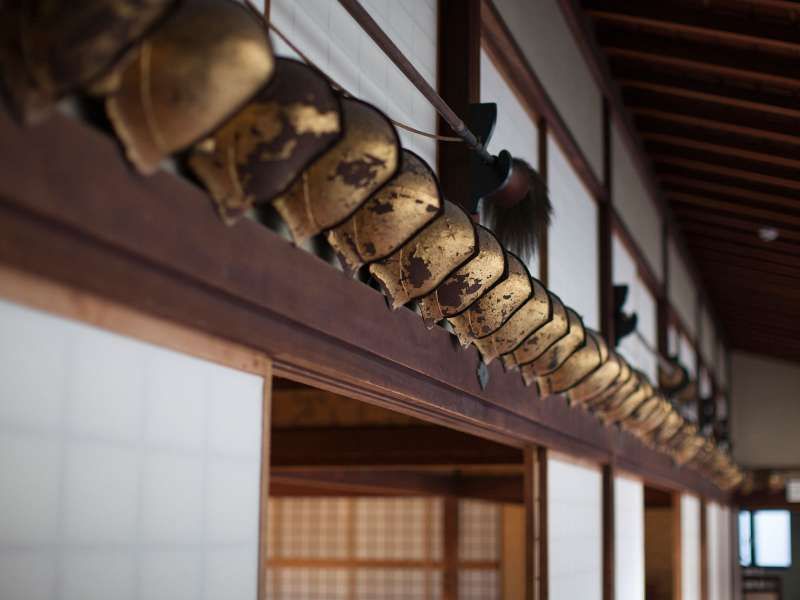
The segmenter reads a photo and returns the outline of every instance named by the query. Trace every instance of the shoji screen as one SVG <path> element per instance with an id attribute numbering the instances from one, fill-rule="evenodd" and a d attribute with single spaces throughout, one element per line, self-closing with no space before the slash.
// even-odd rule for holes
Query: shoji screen
<path id="1" fill-rule="evenodd" d="M 500 556 L 502 540 L 501 504 L 467 500 L 459 502 L 459 600 L 501 600 L 501 587 Z"/>
<path id="2" fill-rule="evenodd" d="M 599 468 L 576 463 L 560 455 L 553 455 L 548 458 L 547 502 L 548 510 L 548 572 L 550 597 L 556 599 L 599 600 L 602 596 L 602 476 Z"/>
<path id="3" fill-rule="evenodd" d="M 714 323 L 707 309 L 703 308 L 701 312 L 701 317 L 702 335 L 699 343 L 701 355 L 706 365 L 713 367 L 715 358 L 716 334 Z"/>
<path id="4" fill-rule="evenodd" d="M 582 316 L 586 325 L 595 329 L 599 328 L 599 281 L 597 251 L 598 240 L 597 223 L 597 205 L 576 174 L 557 142 L 551 136 L 548 140 L 549 186 L 553 208 L 553 217 L 548 239 L 549 287 Z"/>
<path id="5" fill-rule="evenodd" d="M 629 286 L 628 298 L 624 307 L 625 312 L 635 312 L 638 316 L 637 329 L 653 348 L 657 348 L 657 311 L 655 298 L 638 273 L 635 260 L 619 237 L 615 234 L 612 239 L 613 269 L 613 281 L 615 285 L 622 284 Z M 650 377 L 652 381 L 657 381 L 657 359 L 635 335 L 631 334 L 621 341 L 618 351 L 629 361 L 631 365 L 641 370 Z"/>
<path id="6" fill-rule="evenodd" d="M 270 16 L 276 26 L 323 71 L 356 96 L 375 105 L 393 119 L 426 131 L 435 132 L 437 124 L 436 112 L 430 104 L 402 74 L 336 0 L 315 0 L 311 3 L 294 0 L 270 0 Z M 437 78 L 437 4 L 435 0 L 363 0 L 364 7 L 435 89 Z M 418 153 L 435 169 L 436 161 L 436 141 L 400 130 L 403 146 Z M 281 40 L 272 36 L 276 53 L 287 56 L 295 55 Z"/>
<path id="7" fill-rule="evenodd" d="M 495 102 L 498 106 L 498 119 L 488 148 L 494 153 L 506 149 L 514 156 L 525 160 L 538 170 L 538 129 L 532 117 L 525 109 L 512 89 L 503 77 L 485 51 L 481 49 L 480 76 L 480 93 L 482 102 Z M 532 275 L 538 275 L 538 256 L 528 261 L 528 267 Z"/>
<path id="8" fill-rule="evenodd" d="M 729 600 L 732 596 L 732 572 L 734 556 L 731 546 L 731 515 L 729 509 L 718 504 L 712 502 L 707 504 L 706 512 L 707 534 L 708 593 L 708 600 Z"/>
<path id="9" fill-rule="evenodd" d="M 158 600 L 209 599 L 254 600 L 257 591 L 263 395 L 264 379 L 114 334 L 96 328 L 0 301 L 0 572 L 0 596 L 3 600 L 92 599 L 111 598 Z"/>
<path id="10" fill-rule="evenodd" d="M 644 490 L 642 481 L 624 476 L 617 476 L 614 483 L 615 517 L 615 600 L 645 600 L 645 558 L 644 535 Z"/>
<path id="11" fill-rule="evenodd" d="M 701 600 L 701 594 L 700 551 L 701 553 L 700 512 L 701 508 L 699 499 L 692 495 L 682 494 L 680 504 L 681 528 L 681 574 L 682 600 Z"/>
<path id="12" fill-rule="evenodd" d="M 678 354 L 680 363 L 686 367 L 691 377 L 694 378 L 697 376 L 697 351 L 689 339 L 681 333 L 678 338 Z"/>
<path id="13" fill-rule="evenodd" d="M 677 312 L 690 335 L 696 336 L 696 311 L 697 293 L 688 268 L 674 242 L 671 239 L 668 245 L 670 272 L 670 278 L 668 294 L 669 301 Z"/>

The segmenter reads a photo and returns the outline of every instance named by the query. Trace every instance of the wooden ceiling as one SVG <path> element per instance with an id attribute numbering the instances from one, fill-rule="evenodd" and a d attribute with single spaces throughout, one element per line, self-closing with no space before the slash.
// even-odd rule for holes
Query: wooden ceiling
<path id="1" fill-rule="evenodd" d="M 732 347 L 800 361 L 800 2 L 780 0 L 580 0 L 594 28 L 597 42 L 603 50 L 657 174 L 661 186 L 687 242 Z M 758 233 L 763 226 L 778 229 L 779 237 L 770 243 L 760 240 Z"/>

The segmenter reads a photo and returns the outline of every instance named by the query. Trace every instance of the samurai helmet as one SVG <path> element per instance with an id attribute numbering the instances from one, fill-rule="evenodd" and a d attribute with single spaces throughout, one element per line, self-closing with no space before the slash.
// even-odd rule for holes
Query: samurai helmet
<path id="1" fill-rule="evenodd" d="M 504 366 L 509 370 L 514 369 L 517 365 L 529 363 L 537 359 L 557 341 L 566 335 L 569 330 L 569 318 L 566 309 L 558 296 L 548 291 L 552 312 L 552 317 L 547 323 L 527 337 L 519 347 L 511 353 L 503 356 Z"/>
<path id="2" fill-rule="evenodd" d="M 503 326 L 491 335 L 474 341 L 484 360 L 487 364 L 499 356 L 513 351 L 531 334 L 547 323 L 552 317 L 552 307 L 547 290 L 541 282 L 531 277 L 533 292 L 526 302 L 509 318 Z"/>
<path id="3" fill-rule="evenodd" d="M 652 431 L 665 420 L 669 413 L 670 405 L 660 394 L 656 394 L 639 406 L 627 419 L 622 422 L 622 427 L 627 430 L 642 438 Z"/>
<path id="4" fill-rule="evenodd" d="M 507 272 L 505 277 L 476 301 L 465 311 L 459 315 L 450 318 L 449 321 L 463 347 L 474 340 L 484 338 L 494 333 L 508 321 L 511 317 L 531 296 L 533 292 L 533 284 L 527 269 L 523 262 L 515 255 L 506 251 Z"/>
<path id="5" fill-rule="evenodd" d="M 477 235 L 474 224 L 467 214 L 458 205 L 445 200 L 443 213 L 389 257 L 369 265 L 370 273 L 377 279 L 393 308 L 398 308 L 412 300 L 425 296 L 435 289 L 453 272 L 474 256 L 478 248 Z"/>
<path id="6" fill-rule="evenodd" d="M 586 337 L 586 333 L 580 316 L 571 308 L 566 309 L 569 327 L 568 333 L 554 343 L 534 361 L 522 365 L 520 369 L 525 384 L 529 386 L 539 377 L 549 374 L 557 369 L 576 351 L 583 346 Z"/>
<path id="7" fill-rule="evenodd" d="M 685 421 L 676 410 L 671 409 L 667 417 L 664 421 L 653 433 L 653 442 L 658 446 L 663 448 L 667 442 L 675 436 Z"/>
<path id="8" fill-rule="evenodd" d="M 638 385 L 634 391 L 629 394 L 613 409 L 607 412 L 604 416 L 605 424 L 618 423 L 626 419 L 640 406 L 654 396 L 655 392 L 646 375 L 637 371 L 637 375 Z"/>
<path id="9" fill-rule="evenodd" d="M 342 127 L 340 100 L 317 69 L 288 58 L 276 58 L 274 77 L 271 82 L 209 138 L 195 147 L 189 160 L 190 166 L 209 190 L 224 221 L 232 223 L 248 211 L 253 205 L 268 202 L 288 188 L 308 165 L 340 138 Z"/>
<path id="10" fill-rule="evenodd" d="M 606 424 L 616 422 L 618 415 L 625 413 L 628 399 L 632 397 L 639 389 L 643 385 L 642 380 L 643 374 L 631 368 L 631 372 L 627 380 L 617 387 L 604 403 L 596 407 L 596 415 Z"/>
<path id="11" fill-rule="evenodd" d="M 572 403 L 583 405 L 588 403 L 601 395 L 612 386 L 621 372 L 622 368 L 622 362 L 618 355 L 613 351 L 609 351 L 607 360 L 585 379 L 568 392 L 568 397 Z"/>
<path id="12" fill-rule="evenodd" d="M 479 225 L 477 227 L 478 250 L 474 257 L 453 273 L 431 293 L 419 299 L 419 308 L 426 325 L 431 328 L 434 323 L 447 317 L 455 316 L 465 310 L 505 275 L 507 267 L 505 252 L 495 236 L 487 229 Z"/>
<path id="13" fill-rule="evenodd" d="M 609 387 L 604 390 L 603 392 L 587 401 L 588 406 L 594 410 L 602 410 L 608 406 L 615 396 L 632 377 L 633 372 L 627 361 L 618 354 L 612 353 L 620 367 L 619 373 L 616 378 Z"/>
<path id="14" fill-rule="evenodd" d="M 385 258 L 394 252 L 441 214 L 443 207 L 443 199 L 437 178 L 428 164 L 413 152 L 403 149 L 401 155 L 401 165 L 397 174 L 387 183 L 370 197 L 348 220 L 328 232 L 327 239 L 336 252 L 343 268 L 350 273 L 357 271 L 362 265 Z"/>
<path id="15" fill-rule="evenodd" d="M 552 373 L 538 379 L 539 388 L 541 395 L 547 395 L 566 392 L 582 381 L 608 359 L 608 350 L 605 342 L 600 334 L 592 330 L 586 329 L 586 341 L 583 346 L 563 362 L 561 366 Z"/>
<path id="16" fill-rule="evenodd" d="M 248 8 L 233 0 L 187 0 L 179 4 L 180 8 L 140 45 L 134 59 L 121 71 L 118 89 L 107 97 L 106 104 L 108 115 L 132 162 L 141 173 L 152 173 L 165 156 L 186 148 L 209 134 L 245 104 L 269 79 L 274 69 L 274 59 L 264 25 Z"/>
<path id="17" fill-rule="evenodd" d="M 295 241 L 302 241 L 342 223 L 367 201 L 371 195 L 394 176 L 400 164 L 400 142 L 395 128 L 386 116 L 375 107 L 362 101 L 348 97 L 342 99 L 344 123 L 344 136 L 305 171 L 285 193 L 274 199 L 273 205 L 288 226 Z"/>
<path id="18" fill-rule="evenodd" d="M 97 80 L 125 55 L 132 45 L 168 14 L 177 0 L 39 0 L 6 0 L 2 25 L 4 44 L 1 52 L 6 90 L 14 110 L 24 121 L 33 122 L 44 116 L 59 99 Z"/>

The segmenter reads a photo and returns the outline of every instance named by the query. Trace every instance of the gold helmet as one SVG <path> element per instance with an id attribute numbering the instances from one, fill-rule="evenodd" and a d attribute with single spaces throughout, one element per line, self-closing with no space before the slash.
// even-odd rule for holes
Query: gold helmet
<path id="1" fill-rule="evenodd" d="M 620 369 L 618 375 L 609 387 L 605 389 L 602 393 L 587 401 L 587 404 L 590 409 L 597 411 L 604 410 L 613 400 L 616 395 L 631 378 L 633 374 L 633 371 L 628 363 L 623 357 L 618 354 L 614 353 L 615 358 L 619 365 Z"/>
<path id="2" fill-rule="evenodd" d="M 394 252 L 441 214 L 443 207 L 443 199 L 437 178 L 428 164 L 413 152 L 402 149 L 400 170 L 389 182 L 380 189 L 344 223 L 328 232 L 327 239 L 336 252 L 343 268 L 351 274 L 365 264 L 386 258 Z"/>
<path id="3" fill-rule="evenodd" d="M 568 392 L 568 397 L 571 403 L 578 405 L 585 405 L 604 394 L 614 383 L 622 371 L 622 362 L 618 355 L 613 351 L 608 351 L 608 359 L 602 364 L 584 380 L 578 384 Z"/>
<path id="4" fill-rule="evenodd" d="M 639 389 L 642 384 L 641 375 L 638 371 L 630 368 L 630 374 L 626 381 L 619 385 L 603 404 L 595 407 L 595 415 L 602 421 L 607 424 L 615 422 L 618 414 L 625 411 L 626 401 Z"/>
<path id="5" fill-rule="evenodd" d="M 105 99 L 108 115 L 132 162 L 141 173 L 152 173 L 165 156 L 186 148 L 209 134 L 245 104 L 269 79 L 274 69 L 274 60 L 264 25 L 249 9 L 234 0 L 185 0 L 174 14 L 141 43 L 133 60 L 123 68 L 119 76 L 119 87 Z"/>
<path id="6" fill-rule="evenodd" d="M 504 276 L 507 268 L 505 252 L 495 236 L 487 228 L 477 225 L 478 250 L 474 257 L 453 273 L 431 293 L 419 299 L 419 309 L 426 324 L 429 328 L 442 319 L 454 316 L 464 311 Z"/>
<path id="7" fill-rule="evenodd" d="M 386 116 L 372 105 L 353 98 L 343 98 L 342 102 L 344 125 L 344 133 L 340 140 L 306 170 L 286 192 L 273 200 L 273 204 L 289 228 L 295 241 L 301 241 L 341 224 L 369 199 L 371 195 L 394 176 L 400 164 L 400 142 L 395 128 Z"/>
<path id="8" fill-rule="evenodd" d="M 587 329 L 584 345 L 563 362 L 555 371 L 538 379 L 537 381 L 541 396 L 566 392 L 581 382 L 604 363 L 608 357 L 607 345 L 600 334 L 592 330 Z"/>
<path id="9" fill-rule="evenodd" d="M 506 257 L 508 266 L 506 276 L 476 301 L 465 311 L 457 316 L 451 317 L 449 321 L 462 346 L 467 346 L 474 340 L 487 337 L 494 333 L 508 321 L 511 317 L 531 296 L 533 292 L 533 285 L 527 269 L 522 261 L 515 255 L 506 250 Z"/>
<path id="10" fill-rule="evenodd" d="M 706 442 L 705 438 L 696 434 L 685 436 L 673 450 L 673 458 L 676 464 L 681 465 L 687 464 L 696 458 L 703 448 Z"/>
<path id="11" fill-rule="evenodd" d="M 476 346 L 487 364 L 500 355 L 512 352 L 532 333 L 547 323 L 552 317 L 552 307 L 547 290 L 541 282 L 531 277 L 533 292 L 529 299 L 511 316 L 501 328 L 488 337 L 474 340 Z"/>
<path id="12" fill-rule="evenodd" d="M 672 408 L 669 412 L 667 417 L 664 421 L 652 434 L 653 443 L 660 448 L 664 448 L 669 441 L 675 436 L 685 421 L 678 412 Z"/>
<path id="13" fill-rule="evenodd" d="M 443 213 L 404 245 L 387 258 L 370 264 L 369 271 L 378 281 L 393 308 L 398 308 L 412 300 L 419 298 L 431 292 L 453 272 L 474 256 L 477 250 L 477 236 L 475 225 L 465 211 L 455 204 L 445 200 Z"/>
<path id="14" fill-rule="evenodd" d="M 6 90 L 13 109 L 25 122 L 33 122 L 45 115 L 59 99 L 95 81 L 121 60 L 133 44 L 164 18 L 178 0 L 82 0 L 78 2 L 67 0 L 6 0 L 2 25 L 2 68 Z"/>
<path id="15" fill-rule="evenodd" d="M 643 438 L 661 424 L 669 414 L 670 405 L 659 392 L 638 407 L 621 423 L 623 429 L 633 433 L 638 437 Z"/>
<path id="16" fill-rule="evenodd" d="M 535 361 L 540 356 L 557 341 L 566 335 L 569 331 L 569 318 L 566 309 L 558 296 L 548 291 L 550 303 L 552 307 L 552 317 L 547 323 L 527 337 L 521 345 L 511 353 L 503 356 L 504 367 L 508 370 L 514 370 L 520 365 Z"/>
<path id="17" fill-rule="evenodd" d="M 342 127 L 340 99 L 317 69 L 288 58 L 277 58 L 272 81 L 209 138 L 194 148 L 188 163 L 208 188 L 224 221 L 231 224 L 256 204 L 268 202 L 286 190 L 309 164 L 333 145 L 340 138 Z"/>
<path id="18" fill-rule="evenodd" d="M 616 407 L 605 414 L 603 420 L 608 424 L 615 424 L 623 421 L 629 417 L 636 409 L 654 396 L 655 392 L 646 375 L 640 372 L 637 372 L 638 385 L 635 390 L 622 400 Z"/>
<path id="19" fill-rule="evenodd" d="M 564 362 L 568 358 L 584 344 L 587 335 L 580 317 L 572 308 L 566 308 L 569 327 L 568 333 L 559 339 L 537 358 L 533 361 L 525 364 L 520 367 L 521 374 L 526 385 L 530 386 L 537 378 L 551 373 L 560 367 Z"/>

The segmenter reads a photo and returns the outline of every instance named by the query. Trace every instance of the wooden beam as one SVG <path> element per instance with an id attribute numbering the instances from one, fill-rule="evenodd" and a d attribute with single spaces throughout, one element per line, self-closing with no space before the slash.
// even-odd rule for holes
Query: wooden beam
<path id="1" fill-rule="evenodd" d="M 779 222 L 766 220 L 755 222 L 745 215 L 734 214 L 730 212 L 692 208 L 675 202 L 673 206 L 680 222 L 702 223 L 725 229 L 732 229 L 744 234 L 751 235 L 757 234 L 758 228 L 762 225 L 771 225 L 777 227 L 781 239 L 800 242 L 800 231 L 790 228 Z"/>
<path id="2" fill-rule="evenodd" d="M 621 26 L 628 30 L 644 30 L 670 34 L 677 34 L 704 41 L 752 50 L 754 48 L 777 51 L 784 54 L 800 51 L 800 43 L 795 39 L 776 39 L 771 36 L 764 37 L 759 35 L 753 35 L 748 32 L 741 32 L 718 29 L 708 26 L 701 26 L 675 21 L 673 15 L 656 18 L 652 16 L 645 16 L 595 9 L 588 12 L 598 22 Z M 637 10 L 641 7 L 633 3 L 626 6 L 626 13 Z M 713 18 L 706 21 L 709 26 L 715 22 Z"/>
<path id="3" fill-rule="evenodd" d="M 789 90 L 795 90 L 800 89 L 800 80 L 788 77 L 757 71 L 705 62 L 701 59 L 689 59 L 612 46 L 605 46 L 605 51 L 611 58 L 637 62 L 657 66 L 662 66 L 715 76 L 740 81 L 751 82 L 775 86 Z"/>
<path id="4" fill-rule="evenodd" d="M 603 600 L 615 600 L 616 596 L 615 587 L 615 566 L 616 562 L 615 539 L 616 526 L 615 521 L 615 469 L 613 464 L 607 464 L 603 466 L 602 477 L 602 543 L 603 577 Z"/>
<path id="5" fill-rule="evenodd" d="M 789 266 L 795 266 L 799 263 L 796 254 L 792 252 L 783 252 L 765 244 L 744 244 L 736 240 L 721 238 L 710 239 L 704 235 L 688 239 L 692 250 L 702 252 L 708 250 L 728 254 L 732 257 L 745 257 L 757 260 L 761 260 L 773 264 Z"/>
<path id="6" fill-rule="evenodd" d="M 602 102 L 603 134 L 603 177 L 606 193 L 603 201 L 599 203 L 597 221 L 598 251 L 598 281 L 599 287 L 598 294 L 600 302 L 600 329 L 608 344 L 613 347 L 615 343 L 614 314 L 613 254 L 612 247 L 613 211 L 612 205 L 614 192 L 612 185 L 613 162 L 611 133 L 611 116 L 609 102 L 604 96 Z"/>
<path id="7" fill-rule="evenodd" d="M 753 223 L 757 226 L 761 222 L 780 223 L 785 226 L 800 225 L 800 216 L 793 215 L 765 209 L 757 208 L 736 202 L 729 202 L 718 200 L 705 196 L 676 191 L 668 191 L 667 196 L 672 202 L 680 202 L 694 207 L 745 216 L 759 221 Z"/>
<path id="8" fill-rule="evenodd" d="M 664 164 L 676 166 L 704 173 L 735 178 L 755 183 L 769 185 L 794 190 L 800 190 L 800 181 L 785 178 L 766 175 L 752 171 L 727 167 L 702 161 L 661 154 L 657 154 L 652 157 L 655 164 Z"/>
<path id="9" fill-rule="evenodd" d="M 456 497 L 447 497 L 445 501 L 443 518 L 444 552 L 443 595 L 443 600 L 459 600 L 459 545 L 460 503 Z"/>
<path id="10" fill-rule="evenodd" d="M 284 429 L 274 429 L 272 440 L 272 460 L 273 470 L 289 467 L 347 467 L 392 466 L 498 464 L 522 464 L 522 454 L 520 450 L 449 429 L 422 425 L 405 427 L 331 427 Z"/>
<path id="11" fill-rule="evenodd" d="M 796 261 L 800 251 L 800 245 L 785 241 L 778 240 L 770 242 L 762 242 L 755 233 L 742 233 L 732 230 L 717 228 L 712 228 L 687 220 L 682 220 L 680 225 L 689 237 L 694 233 L 693 239 L 698 243 L 724 241 L 732 241 L 740 245 L 744 248 L 750 248 L 790 257 Z"/>
<path id="12" fill-rule="evenodd" d="M 795 146 L 800 146 L 800 136 L 777 132 L 720 121 L 716 121 L 662 110 L 639 107 L 631 110 L 635 116 L 656 119 L 670 124 L 685 125 L 694 129 L 700 138 L 703 134 L 703 130 L 727 133 L 758 140 L 768 140 L 773 142 Z M 645 132 L 649 131 L 648 127 L 643 125 L 641 121 L 636 120 L 640 128 Z"/>
<path id="13" fill-rule="evenodd" d="M 536 452 L 536 447 L 528 447 L 523 450 L 524 456 L 523 493 L 525 513 L 525 589 L 524 596 L 525 600 L 535 600 L 537 596 L 537 587 L 538 582 L 537 573 L 538 568 L 537 561 L 538 556 L 537 529 L 539 525 L 537 517 L 538 511 L 536 493 L 538 484 L 537 477 L 538 469 Z"/>
<path id="14" fill-rule="evenodd" d="M 535 533 L 537 544 L 537 571 L 538 593 L 537 600 L 549 600 L 550 596 L 549 589 L 549 520 L 548 499 L 549 495 L 548 454 L 547 448 L 541 446 L 536 449 L 536 462 L 537 470 L 535 494 L 535 501 L 537 516 Z"/>
<path id="15" fill-rule="evenodd" d="M 756 201 L 760 203 L 789 209 L 800 210 L 800 200 L 791 197 L 772 193 L 767 193 L 753 189 L 743 187 L 739 185 L 730 185 L 704 179 L 696 174 L 692 175 L 680 175 L 672 173 L 662 173 L 659 178 L 662 182 L 675 189 L 691 190 L 711 193 L 724 197 L 732 197 L 746 201 Z"/>
<path id="16" fill-rule="evenodd" d="M 701 254 L 698 254 L 698 261 L 702 268 L 719 264 L 731 264 L 733 261 L 738 268 L 749 271 L 755 274 L 760 273 L 778 273 L 800 279 L 800 261 L 793 261 L 795 264 L 775 263 L 771 261 L 761 260 L 754 258 L 746 252 L 736 253 L 726 252 L 708 248 L 703 248 Z"/>

